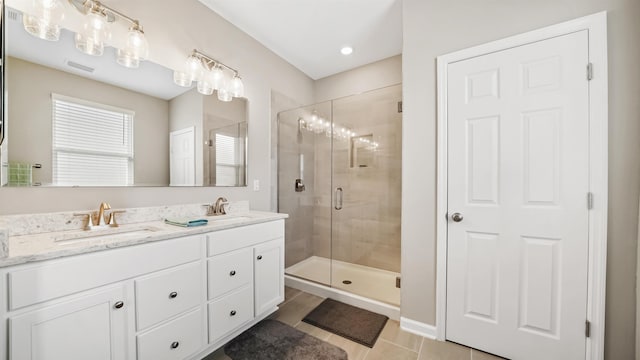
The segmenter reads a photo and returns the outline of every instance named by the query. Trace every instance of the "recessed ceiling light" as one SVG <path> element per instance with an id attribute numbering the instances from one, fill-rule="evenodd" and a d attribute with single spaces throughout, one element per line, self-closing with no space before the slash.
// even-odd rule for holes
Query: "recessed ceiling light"
<path id="1" fill-rule="evenodd" d="M 353 53 L 353 48 L 349 46 L 345 46 L 341 49 L 341 53 L 344 55 L 349 55 Z"/>

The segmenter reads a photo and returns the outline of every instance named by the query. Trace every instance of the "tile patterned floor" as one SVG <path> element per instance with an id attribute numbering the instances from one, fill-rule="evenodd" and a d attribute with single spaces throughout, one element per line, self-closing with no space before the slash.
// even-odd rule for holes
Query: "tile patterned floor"
<path id="1" fill-rule="evenodd" d="M 388 321 L 373 349 L 369 348 L 308 324 L 301 321 L 304 316 L 322 302 L 323 298 L 319 297 L 287 287 L 285 291 L 285 302 L 280 305 L 280 309 L 270 317 L 287 324 L 318 338 L 342 348 L 348 353 L 350 360 L 500 360 L 501 358 L 453 343 L 436 341 L 418 336 L 400 329 L 398 322 L 393 320 Z M 229 360 L 222 348 L 202 360 Z"/>

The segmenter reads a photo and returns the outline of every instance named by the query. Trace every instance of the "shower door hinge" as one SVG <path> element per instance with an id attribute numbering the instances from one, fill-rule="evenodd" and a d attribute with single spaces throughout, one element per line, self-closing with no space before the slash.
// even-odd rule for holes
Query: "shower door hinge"
<path id="1" fill-rule="evenodd" d="M 593 208 L 593 194 L 592 192 L 588 192 L 587 195 L 587 206 L 588 210 L 594 209 Z"/>
<path id="2" fill-rule="evenodd" d="M 402 277 L 398 276 L 396 278 L 396 288 L 401 288 L 401 278 Z"/>
<path id="3" fill-rule="evenodd" d="M 400 101 L 397 103 L 398 111 L 397 109 L 398 113 L 402 113 L 403 111 L 403 103 L 404 102 Z"/>
<path id="4" fill-rule="evenodd" d="M 586 320 L 585 323 L 585 335 L 588 339 L 590 336 L 590 329 L 591 325 L 589 320 Z"/>
<path id="5" fill-rule="evenodd" d="M 589 81 L 593 79 L 593 65 L 592 63 L 588 63 L 587 68 L 587 80 Z"/>

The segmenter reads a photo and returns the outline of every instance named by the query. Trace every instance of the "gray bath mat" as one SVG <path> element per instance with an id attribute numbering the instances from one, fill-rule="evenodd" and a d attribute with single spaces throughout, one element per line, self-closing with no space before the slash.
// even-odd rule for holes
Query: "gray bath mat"
<path id="1" fill-rule="evenodd" d="M 277 321 L 268 319 L 260 322 L 231 341 L 224 348 L 225 354 L 234 360 L 348 360 L 348 355 L 344 350 Z"/>
<path id="2" fill-rule="evenodd" d="M 353 341 L 372 348 L 385 325 L 388 319 L 388 317 L 330 299 L 326 299 L 305 317 L 303 321 L 346 338 Z"/>

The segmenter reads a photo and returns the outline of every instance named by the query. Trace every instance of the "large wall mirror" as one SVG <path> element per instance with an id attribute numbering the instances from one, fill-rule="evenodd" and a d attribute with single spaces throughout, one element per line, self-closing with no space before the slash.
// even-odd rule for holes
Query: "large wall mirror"
<path id="1" fill-rule="evenodd" d="M 245 98 L 236 98 L 228 102 L 219 101 L 216 96 L 203 96 L 194 89 L 174 85 L 172 70 L 149 61 L 142 61 L 137 69 L 126 68 L 116 63 L 116 48 L 105 47 L 103 56 L 91 56 L 77 50 L 74 43 L 74 32 L 63 28 L 58 41 L 47 41 L 32 36 L 25 31 L 20 6 L 20 0 L 6 2 L 4 22 L 5 40 L 5 139 L 0 148 L 2 167 L 1 186 L 243 186 L 247 184 L 247 133 L 248 104 Z"/>

